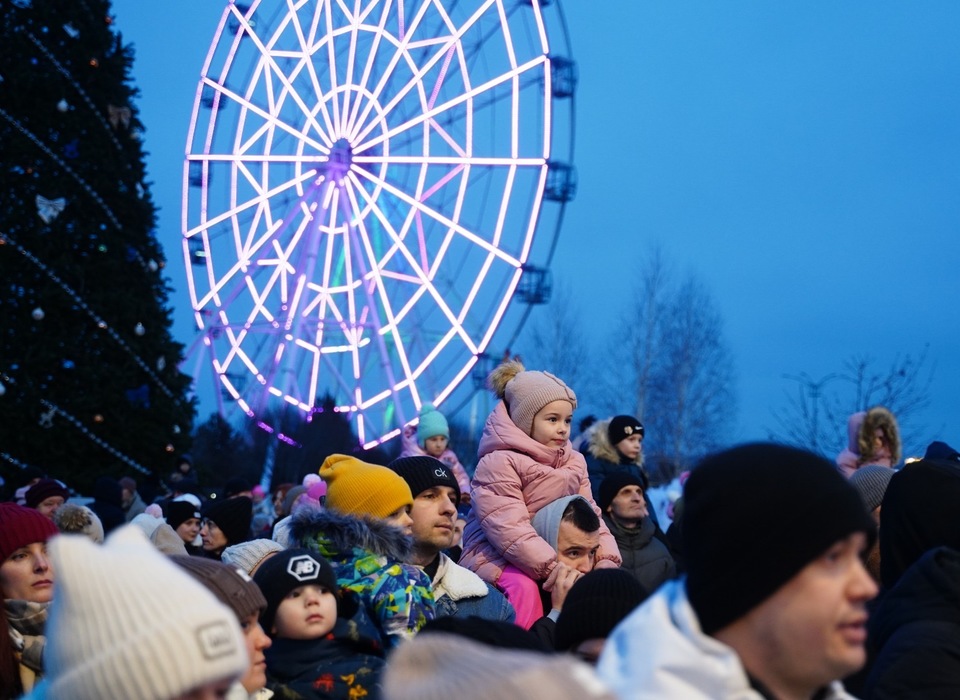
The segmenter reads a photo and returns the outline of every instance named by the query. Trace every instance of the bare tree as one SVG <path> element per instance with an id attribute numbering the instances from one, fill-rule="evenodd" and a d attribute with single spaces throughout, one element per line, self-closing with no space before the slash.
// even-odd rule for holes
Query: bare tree
<path id="1" fill-rule="evenodd" d="M 632 412 L 646 424 L 645 452 L 654 477 L 669 479 L 696 459 L 722 443 L 736 414 L 732 357 L 724 338 L 722 318 L 706 286 L 695 274 L 689 273 L 677 283 L 660 248 L 655 246 L 642 260 L 635 288 L 636 305 L 624 310 L 610 342 L 608 379 L 605 403 L 611 413 Z"/>
<path id="2" fill-rule="evenodd" d="M 651 410 L 645 414 L 650 433 L 659 437 L 653 444 L 659 445 L 661 453 L 675 463 L 683 465 L 691 458 L 713 450 L 725 441 L 735 410 L 733 386 L 734 378 L 732 358 L 723 338 L 722 319 L 708 291 L 701 281 L 691 275 L 678 287 L 660 324 L 660 352 L 652 368 Z"/>
<path id="3" fill-rule="evenodd" d="M 767 431 L 771 438 L 798 445 L 831 458 L 847 444 L 846 425 L 850 414 L 880 405 L 888 409 L 897 417 L 905 454 L 919 450 L 928 442 L 927 427 L 920 420 L 919 414 L 929 406 L 929 390 L 933 382 L 935 367 L 929 363 L 928 350 L 927 346 L 917 355 L 897 355 L 887 367 L 879 367 L 876 359 L 866 354 L 853 355 L 842 363 L 842 371 L 829 374 L 817 380 L 804 373 L 783 377 L 796 385 L 786 392 L 786 406 L 773 412 L 779 428 Z"/>

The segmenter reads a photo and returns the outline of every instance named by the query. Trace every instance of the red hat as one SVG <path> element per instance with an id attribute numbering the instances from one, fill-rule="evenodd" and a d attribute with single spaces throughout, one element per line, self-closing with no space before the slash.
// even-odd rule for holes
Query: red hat
<path id="1" fill-rule="evenodd" d="M 36 542 L 44 543 L 52 536 L 59 532 L 51 520 L 44 516 L 34 509 L 4 502 L 0 504 L 0 564 L 4 561 L 16 550 Z"/>

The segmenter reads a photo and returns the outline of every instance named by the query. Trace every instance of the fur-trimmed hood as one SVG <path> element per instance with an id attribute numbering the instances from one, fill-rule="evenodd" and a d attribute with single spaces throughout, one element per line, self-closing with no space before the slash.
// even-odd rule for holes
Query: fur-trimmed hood
<path id="1" fill-rule="evenodd" d="M 888 466 L 892 466 L 900 462 L 901 456 L 901 441 L 897 422 L 891 411 L 884 407 L 878 406 L 867 411 L 858 434 L 858 446 L 862 464 L 881 463 L 883 459 L 887 458 L 892 462 Z M 876 431 L 880 431 L 886 440 L 889 450 L 889 455 L 883 454 L 875 454 L 874 447 L 874 438 Z"/>
<path id="2" fill-rule="evenodd" d="M 644 454 L 642 449 L 636 460 L 629 462 L 623 462 L 623 457 L 613 444 L 610 441 L 608 429 L 611 420 L 610 418 L 597 422 L 592 428 L 588 445 L 588 450 L 589 454 L 598 459 L 616 464 L 627 463 L 639 466 L 643 466 L 643 461 Z"/>
<path id="3" fill-rule="evenodd" d="M 848 442 L 846 448 L 839 453 L 836 459 L 836 463 L 841 472 L 848 478 L 862 466 L 874 464 L 887 467 L 893 467 L 900 462 L 902 454 L 902 445 L 897 422 L 893 414 L 886 407 L 879 406 L 852 414 L 847 421 Z M 885 445 L 878 450 L 874 449 L 874 440 L 879 430 L 885 441 Z"/>
<path id="4" fill-rule="evenodd" d="M 302 509 L 291 518 L 290 527 L 291 546 L 300 546 L 315 550 L 319 549 L 324 556 L 330 558 L 351 557 L 354 550 L 358 549 L 399 562 L 408 561 L 412 547 L 412 538 L 396 527 L 378 519 L 348 515 L 329 510 Z"/>

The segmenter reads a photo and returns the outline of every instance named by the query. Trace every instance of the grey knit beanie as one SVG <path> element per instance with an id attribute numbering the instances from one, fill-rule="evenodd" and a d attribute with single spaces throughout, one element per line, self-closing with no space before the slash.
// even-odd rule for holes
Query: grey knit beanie
<path id="1" fill-rule="evenodd" d="M 850 476 L 849 481 L 861 497 L 869 513 L 881 505 L 886 490 L 895 471 L 891 468 L 878 465 L 867 465 L 858 469 Z"/>

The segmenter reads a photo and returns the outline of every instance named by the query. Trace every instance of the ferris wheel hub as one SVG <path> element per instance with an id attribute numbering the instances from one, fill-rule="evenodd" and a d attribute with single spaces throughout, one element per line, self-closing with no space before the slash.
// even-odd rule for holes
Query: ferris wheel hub
<path id="1" fill-rule="evenodd" d="M 327 161 L 323 166 L 322 171 L 328 180 L 340 183 L 349 170 L 352 163 L 353 155 L 353 150 L 351 145 L 346 138 L 340 138 L 335 142 L 331 148 Z"/>

